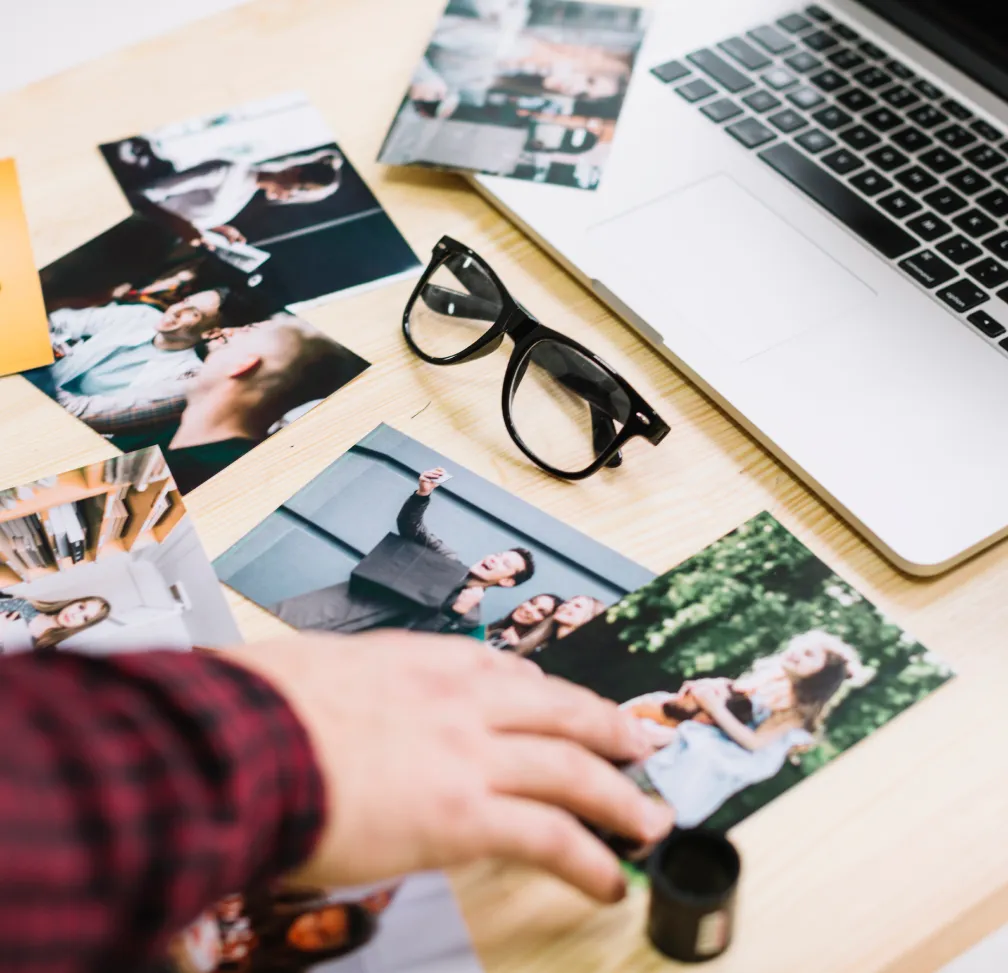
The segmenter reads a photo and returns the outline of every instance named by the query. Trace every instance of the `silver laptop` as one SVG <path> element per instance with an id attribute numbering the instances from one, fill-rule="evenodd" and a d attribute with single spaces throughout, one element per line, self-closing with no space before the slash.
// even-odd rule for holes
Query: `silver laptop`
<path id="1" fill-rule="evenodd" d="M 659 5 L 623 110 L 611 158 L 596 193 L 479 175 L 476 185 L 902 569 L 917 575 L 938 574 L 1008 534 L 1008 22 L 1001 5 L 977 0 L 844 0 L 805 7 L 774 0 L 683 0 Z"/>

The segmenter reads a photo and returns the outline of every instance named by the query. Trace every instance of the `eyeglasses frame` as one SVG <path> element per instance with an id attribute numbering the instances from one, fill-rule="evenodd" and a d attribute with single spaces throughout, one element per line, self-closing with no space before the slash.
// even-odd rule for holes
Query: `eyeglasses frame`
<path id="1" fill-rule="evenodd" d="M 622 461 L 622 448 L 633 438 L 640 437 L 657 446 L 668 434 L 671 429 L 629 383 L 600 357 L 578 342 L 544 325 L 515 300 L 493 269 L 469 247 L 445 234 L 433 249 L 431 259 L 410 297 L 403 314 L 403 333 L 409 347 L 419 358 L 433 365 L 450 365 L 465 364 L 487 356 L 498 349 L 507 336 L 515 342 L 504 376 L 502 391 L 502 411 L 506 428 L 513 441 L 532 462 L 551 475 L 571 481 L 586 479 L 604 467 L 618 467 Z M 525 443 L 514 425 L 511 409 L 519 378 L 519 372 L 535 345 L 547 339 L 576 351 L 609 376 L 630 400 L 630 416 L 612 441 L 589 466 L 577 473 L 560 470 L 543 461 Z M 471 345 L 450 356 L 439 358 L 426 354 L 412 338 L 410 320 L 412 309 L 435 272 L 453 256 L 465 256 L 477 263 L 498 290 L 502 305 L 489 329 Z"/>

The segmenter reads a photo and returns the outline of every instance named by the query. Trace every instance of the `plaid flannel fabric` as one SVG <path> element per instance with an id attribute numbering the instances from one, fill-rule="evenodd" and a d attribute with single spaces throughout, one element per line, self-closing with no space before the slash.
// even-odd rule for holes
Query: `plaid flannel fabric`
<path id="1" fill-rule="evenodd" d="M 323 785 L 306 733 L 281 696 L 259 677 L 210 655 L 156 652 L 107 658 L 82 657 L 67 653 L 16 656 L 0 660 L 0 969 L 36 973 L 132 972 L 155 960 L 175 933 L 222 895 L 271 879 L 307 859 L 319 834 L 325 814 Z"/>

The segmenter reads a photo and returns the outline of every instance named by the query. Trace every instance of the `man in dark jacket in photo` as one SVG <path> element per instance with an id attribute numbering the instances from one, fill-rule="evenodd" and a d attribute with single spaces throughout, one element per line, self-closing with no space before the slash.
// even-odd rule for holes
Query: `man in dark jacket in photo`
<path id="1" fill-rule="evenodd" d="M 421 473 L 417 490 L 405 501 L 397 518 L 398 533 L 389 533 L 353 570 L 349 581 L 280 601 L 271 611 L 297 629 L 348 633 L 390 627 L 432 632 L 471 632 L 480 625 L 480 605 L 489 587 L 513 587 L 533 577 L 535 568 L 532 552 L 520 547 L 489 555 L 467 567 L 459 559 L 456 553 L 426 527 L 424 519 L 432 494 L 447 473 L 439 468 Z"/>

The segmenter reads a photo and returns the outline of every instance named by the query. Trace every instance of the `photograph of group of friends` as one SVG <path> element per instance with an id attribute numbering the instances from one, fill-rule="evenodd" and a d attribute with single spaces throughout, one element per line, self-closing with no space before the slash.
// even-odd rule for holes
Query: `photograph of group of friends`
<path id="1" fill-rule="evenodd" d="M 306 973 L 309 969 L 331 973 L 482 973 L 446 876 L 436 872 L 414 876 L 399 885 L 332 891 L 277 886 L 225 897 L 174 938 L 162 963 L 144 973 Z M 381 934 L 367 939 L 380 924 Z"/>
<path id="2" fill-rule="evenodd" d="M 102 154 L 135 211 L 146 213 L 174 231 L 180 237 L 214 251 L 220 258 L 250 273 L 259 269 L 273 277 L 287 304 L 299 307 L 339 293 L 418 273 L 421 263 L 341 149 L 323 118 L 301 93 L 290 93 L 159 128 L 100 146 Z"/>
<path id="3" fill-rule="evenodd" d="M 386 628 L 465 634 L 486 641 L 490 646 L 536 658 L 653 576 L 644 569 L 394 429 L 383 425 L 364 438 L 214 562 L 219 579 L 297 629 L 346 633 Z"/>
<path id="4" fill-rule="evenodd" d="M 27 378 L 69 412 L 125 452 L 156 445 L 162 448 L 182 492 L 186 494 L 345 385 L 367 368 L 369 363 L 285 307 L 284 294 L 266 266 L 248 275 L 143 214 L 136 214 L 40 271 L 55 364 L 26 374 Z"/>
<path id="5" fill-rule="evenodd" d="M 239 632 L 170 473 L 158 453 L 159 465 L 153 477 L 113 476 L 103 462 L 19 487 L 15 495 L 0 511 L 0 653 L 75 651 L 98 656 L 131 651 L 144 644 L 167 650 L 211 649 L 242 641 Z M 151 468 L 142 462 L 129 467 L 137 471 Z"/>
<path id="6" fill-rule="evenodd" d="M 449 0 L 415 73 L 378 159 L 385 164 L 444 167 L 593 190 L 602 178 L 632 71 L 647 25 L 648 12 L 636 7 L 555 0 Z"/>
<path id="7" fill-rule="evenodd" d="M 588 687 L 617 702 L 640 721 L 651 741 L 653 754 L 626 772 L 649 794 L 675 807 L 678 826 L 729 829 L 938 689 L 953 675 L 949 667 L 833 572 L 770 515 L 764 513 L 624 599 L 570 637 L 536 657 L 544 670 Z"/>

